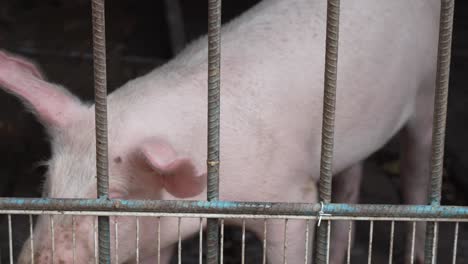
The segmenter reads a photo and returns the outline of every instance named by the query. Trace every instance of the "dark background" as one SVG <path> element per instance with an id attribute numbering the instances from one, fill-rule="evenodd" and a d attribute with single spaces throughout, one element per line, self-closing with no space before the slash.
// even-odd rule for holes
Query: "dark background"
<path id="1" fill-rule="evenodd" d="M 93 100 L 92 34 L 90 1 L 42 0 L 2 0 L 0 4 L 0 48 L 23 55 L 38 62 L 49 80 L 64 85 L 81 98 L 87 100 Z M 207 26 L 207 1 L 180 0 L 180 13 L 174 0 L 141 0 L 137 1 L 123 0 L 107 1 L 106 14 L 108 89 L 112 91 L 130 79 L 140 76 L 174 56 L 183 44 L 205 33 Z M 0 91 L 0 197 L 39 197 L 44 168 L 38 165 L 39 161 L 47 160 L 50 155 L 49 145 L 42 127 L 31 114 L 25 112 L 23 107 L 17 99 Z M 464 110 L 468 102 L 468 19 L 468 1 L 456 0 L 447 130 L 445 169 L 443 191 L 443 204 L 466 205 L 468 182 L 466 175 L 468 163 L 468 111 Z M 398 172 L 390 168 L 398 159 L 398 143 L 396 139 L 367 161 L 361 196 L 361 203 L 399 203 Z M 374 234 L 374 263 L 385 263 L 388 252 L 389 223 L 376 223 Z M 238 228 L 229 228 L 226 232 L 225 263 L 240 263 L 241 234 Z M 364 263 L 367 252 L 368 223 L 357 223 L 357 242 L 353 250 L 353 263 Z M 223 22 L 228 21 L 257 2 L 257 0 L 223 0 Z M 453 224 L 442 224 L 439 257 L 448 260 L 453 240 Z M 14 217 L 13 226 L 15 256 L 28 233 L 27 218 Z M 248 263 L 261 263 L 261 243 L 248 233 L 246 255 Z M 8 238 L 6 217 L 0 215 L 0 264 L 8 262 Z M 184 242 L 183 263 L 198 263 L 198 239 Z M 468 243 L 465 225 L 461 225 L 458 263 L 466 263 Z M 402 228 L 398 223 L 395 247 L 396 263 L 401 262 L 402 246 Z"/>

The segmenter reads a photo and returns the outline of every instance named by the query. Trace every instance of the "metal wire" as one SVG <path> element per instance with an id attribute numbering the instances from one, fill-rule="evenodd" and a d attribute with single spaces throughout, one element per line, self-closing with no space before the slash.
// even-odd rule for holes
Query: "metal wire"
<path id="1" fill-rule="evenodd" d="M 140 230 L 140 223 L 138 215 L 136 218 L 136 264 L 139 264 L 140 262 L 140 236 L 139 238 Z"/>
<path id="2" fill-rule="evenodd" d="M 105 21 L 105 0 L 92 0 L 92 14 L 93 36 L 93 51 L 94 73 L 95 101 L 95 117 L 96 139 L 96 152 L 97 194 L 100 199 L 107 199 L 109 186 L 108 163 L 108 146 L 107 109 L 107 84 L 106 61 Z M 110 263 L 110 245 L 109 222 L 109 217 L 101 217 L 98 218 L 99 237 L 99 263 Z"/>
<path id="3" fill-rule="evenodd" d="M 245 219 L 243 219 L 242 224 L 242 234 L 241 251 L 241 263 L 244 264 L 245 264 Z"/>
<path id="4" fill-rule="evenodd" d="M 157 258 L 158 264 L 160 263 L 161 255 L 161 241 L 160 237 L 161 229 L 161 219 L 162 218 L 158 217 L 157 232 Z"/>
<path id="5" fill-rule="evenodd" d="M 12 227 L 12 223 L 11 216 L 9 213 L 8 218 L 8 224 L 9 242 L 9 254 L 10 264 L 13 264 L 13 245 L 12 240 L 13 242 Z"/>
<path id="6" fill-rule="evenodd" d="M 324 94 L 321 153 L 319 190 L 320 197 L 320 201 L 327 203 L 331 202 L 332 185 L 331 187 L 334 135 L 335 105 L 337 74 L 338 50 L 339 21 L 340 0 L 328 0 L 327 5 L 327 19 L 326 42 L 326 50 Z M 327 223 L 319 227 L 317 236 L 318 240 L 317 243 L 316 264 L 328 263 L 328 255 L 327 253 L 329 245 L 326 241 L 328 240 L 327 235 L 329 232 Z"/>
<path id="7" fill-rule="evenodd" d="M 178 221 L 178 264 L 181 264 L 182 262 L 182 247 L 181 230 L 181 219 L 179 216 Z"/>
<path id="8" fill-rule="evenodd" d="M 453 249 L 452 264 L 456 264 L 457 251 L 458 241 L 459 226 L 459 222 L 456 222 L 455 227 L 454 236 Z"/>
<path id="9" fill-rule="evenodd" d="M 287 252 L 288 246 L 287 233 L 288 223 L 288 219 L 285 219 L 284 225 L 283 242 L 283 264 L 287 264 Z"/>
<path id="10" fill-rule="evenodd" d="M 76 227 L 75 218 L 76 217 L 72 216 L 72 252 L 72 262 L 75 263 L 76 263 Z"/>
<path id="11" fill-rule="evenodd" d="M 203 249 L 203 218 L 200 218 L 199 229 L 199 264 L 202 264 L 203 262 L 203 253 L 202 255 Z"/>
<path id="12" fill-rule="evenodd" d="M 32 215 L 29 215 L 29 219 L 30 237 L 30 248 L 31 260 L 31 264 L 34 264 L 34 240 L 33 223 L 33 219 Z"/>
<path id="13" fill-rule="evenodd" d="M 55 216 L 51 215 L 49 217 L 50 224 L 51 238 L 51 242 L 52 260 L 52 264 L 56 263 L 55 262 L 55 236 L 54 221 L 54 217 Z"/>
<path id="14" fill-rule="evenodd" d="M 453 24 L 454 4 L 454 0 L 441 0 L 439 36 L 438 46 L 437 69 L 436 91 L 435 95 L 433 127 L 432 141 L 431 174 L 431 187 L 430 200 L 432 205 L 440 205 L 443 166 L 444 148 L 447 108 L 448 87 L 449 83 L 450 65 Z M 425 263 L 430 264 L 435 262 L 435 250 L 437 247 L 437 238 L 435 230 L 437 227 L 437 223 L 428 223 L 426 230 L 425 257 Z"/>
<path id="15" fill-rule="evenodd" d="M 374 223 L 372 220 L 370 223 L 369 235 L 369 239 L 368 254 L 368 264 L 371 264 L 372 262 L 372 255 L 373 239 L 373 233 Z"/>
<path id="16" fill-rule="evenodd" d="M 391 264 L 392 264 L 393 260 L 393 252 L 394 236 L 394 232 L 395 222 L 393 221 L 392 220 L 391 225 L 390 238 L 389 255 L 389 259 L 388 263 Z"/>
<path id="17" fill-rule="evenodd" d="M 351 256 L 351 250 L 352 234 L 352 226 L 353 222 L 351 221 L 349 222 L 348 235 L 348 239 L 347 256 L 347 264 L 350 264 Z"/>
<path id="18" fill-rule="evenodd" d="M 96 222 L 96 218 L 93 218 L 93 222 L 94 246 L 94 259 L 96 264 L 97 264 L 101 261 L 100 260 L 98 256 L 99 252 L 98 253 L 99 248 L 97 247 L 99 247 L 98 243 L 99 245 L 98 238 L 99 240 L 98 229 Z"/>
<path id="19" fill-rule="evenodd" d="M 412 231 L 411 246 L 410 263 L 413 264 L 414 262 L 415 245 L 416 226 L 416 222 L 413 222 L 412 227 Z"/>
<path id="20" fill-rule="evenodd" d="M 267 219 L 264 219 L 263 226 L 263 249 L 262 264 L 266 264 L 267 246 Z"/>
<path id="21" fill-rule="evenodd" d="M 207 163 L 208 178 L 207 187 L 208 185 L 207 194 L 208 201 L 218 200 L 219 196 L 219 187 L 220 147 L 219 143 L 220 135 L 220 83 L 221 61 L 220 57 L 221 53 L 221 0 L 209 0 L 208 3 L 208 125 L 207 154 L 208 158 Z M 207 219 L 207 264 L 218 264 L 218 250 L 219 246 L 218 235 L 219 223 L 217 219 Z"/>
<path id="22" fill-rule="evenodd" d="M 116 263 L 119 263 L 119 253 L 118 255 L 119 249 L 118 230 L 118 219 L 116 215 L 115 220 L 114 226 L 115 228 L 115 255 Z"/>
<path id="23" fill-rule="evenodd" d="M 221 219 L 221 237 L 220 254 L 220 263 L 223 264 L 224 262 L 224 219 Z"/>
<path id="24" fill-rule="evenodd" d="M 306 232 L 305 237 L 306 235 L 305 242 L 305 251 L 304 264 L 308 264 L 309 245 L 310 237 L 310 220 L 306 220 Z"/>

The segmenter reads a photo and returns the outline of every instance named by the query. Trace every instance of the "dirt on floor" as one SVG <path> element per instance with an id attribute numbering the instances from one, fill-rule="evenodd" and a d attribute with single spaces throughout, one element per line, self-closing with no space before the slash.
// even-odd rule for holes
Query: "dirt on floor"
<path id="1" fill-rule="evenodd" d="M 24 55 L 37 61 L 50 81 L 62 84 L 83 99 L 93 100 L 92 37 L 90 10 L 90 1 L 40 0 L 5 0 L 0 2 L 0 48 Z M 173 57 L 177 49 L 172 38 L 175 34 L 189 41 L 206 32 L 207 6 L 206 1 L 181 0 L 183 23 L 178 25 L 168 24 L 167 7 L 164 0 L 114 0 L 106 5 L 108 72 L 108 86 L 111 91 L 131 79 L 142 75 Z M 39 197 L 45 168 L 38 163 L 50 157 L 50 148 L 42 126 L 24 108 L 16 98 L 0 92 L 0 170 L 0 197 Z M 468 102 L 468 1 L 456 0 L 456 9 L 449 100 L 443 193 L 443 204 L 467 205 L 468 193 L 468 177 L 463 176 L 468 169 L 468 112 L 466 108 Z M 398 182 L 398 143 L 396 139 L 366 162 L 360 202 L 379 204 L 385 203 L 396 204 L 400 202 Z M 376 223 L 374 227 L 373 263 L 387 263 L 390 223 Z M 240 263 L 241 241 L 242 237 L 239 227 L 228 227 L 225 234 L 225 263 Z M 369 233 L 369 222 L 358 222 L 355 243 L 352 256 L 352 263 L 363 263 L 367 260 Z M 454 224 L 441 224 L 438 258 L 448 260 L 452 251 Z M 223 2 L 223 22 L 228 21 L 257 2 L 259 0 L 238 0 Z M 262 243 L 249 232 L 246 236 L 246 263 L 262 263 Z M 14 251 L 16 255 L 28 233 L 27 218 L 13 217 Z M 183 242 L 183 263 L 198 263 L 198 237 Z M 0 263 L 8 263 L 8 237 L 6 217 L 0 216 Z M 460 229 L 458 263 L 468 263 L 468 236 L 468 226 L 461 224 Z M 404 230 L 399 222 L 396 226 L 395 263 L 401 263 L 403 250 L 402 245 Z"/>

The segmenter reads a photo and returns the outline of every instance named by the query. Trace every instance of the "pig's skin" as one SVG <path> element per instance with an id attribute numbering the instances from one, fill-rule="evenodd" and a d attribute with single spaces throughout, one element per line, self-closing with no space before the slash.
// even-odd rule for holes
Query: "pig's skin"
<path id="1" fill-rule="evenodd" d="M 326 1 L 293 0 L 287 1 L 271 0 L 262 2 L 225 27 L 222 36 L 221 162 L 220 199 L 284 202 L 318 202 L 315 184 L 318 180 L 322 115 Z M 360 177 L 360 162 L 382 146 L 401 129 L 408 144 L 403 153 L 403 177 L 405 202 L 422 204 L 426 200 L 433 97 L 438 33 L 439 3 L 435 0 L 355 0 L 342 2 L 341 7 L 336 127 L 333 169 L 347 187 L 337 194 L 337 201 L 355 201 Z M 108 96 L 110 157 L 110 190 L 112 198 L 143 199 L 205 199 L 206 137 L 207 59 L 206 38 L 202 38 L 169 63 L 144 76 L 129 82 Z M 0 84 L 10 92 L 23 98 L 47 127 L 51 135 L 53 152 L 43 196 L 64 198 L 95 197 L 95 180 L 94 107 L 84 105 L 62 89 L 42 80 L 35 67 L 22 60 L 2 54 L 0 58 Z M 56 263 L 71 262 L 70 218 L 56 217 Z M 120 219 L 119 261 L 134 260 L 134 218 Z M 297 239 L 288 243 L 288 263 L 299 263 L 303 260 L 304 222 L 290 221 L 288 237 Z M 41 217 L 35 231 L 37 263 L 49 263 L 51 258 L 48 219 Z M 141 219 L 140 258 L 150 261 L 154 256 L 155 220 Z M 283 232 L 282 223 L 271 223 L 269 230 L 268 258 L 271 263 L 282 262 Z M 82 219 L 80 224 L 77 254 L 82 262 L 92 258 L 93 243 L 90 235 L 91 219 Z M 174 219 L 163 219 L 161 245 L 167 259 L 168 249 L 177 239 L 177 226 Z M 338 263 L 344 254 L 343 233 L 337 232 L 333 237 L 332 263 Z M 183 219 L 183 239 L 197 232 L 198 220 Z M 264 233 L 262 221 L 247 225 L 260 236 Z M 422 234 L 418 229 L 417 260 L 422 261 Z M 18 263 L 30 263 L 27 244 Z"/>

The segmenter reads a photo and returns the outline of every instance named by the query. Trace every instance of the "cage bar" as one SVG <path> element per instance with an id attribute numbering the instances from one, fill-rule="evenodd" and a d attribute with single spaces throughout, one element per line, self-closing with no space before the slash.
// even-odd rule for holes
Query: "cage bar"
<path id="1" fill-rule="evenodd" d="M 245 230 L 246 232 L 245 225 L 245 219 L 243 219 L 242 224 L 242 232 L 241 249 L 241 263 L 244 264 L 245 264 Z"/>
<path id="2" fill-rule="evenodd" d="M 182 247 L 181 230 L 181 219 L 182 218 L 178 217 L 178 230 L 177 228 L 178 236 L 178 264 L 181 264 L 182 262 Z"/>
<path id="3" fill-rule="evenodd" d="M 9 254 L 10 264 L 13 264 L 13 242 L 12 229 L 12 225 L 11 214 L 9 214 L 7 218 L 8 218 L 8 232 L 9 238 L 8 236 L 9 242 Z"/>
<path id="4" fill-rule="evenodd" d="M 34 240 L 33 223 L 33 219 L 32 215 L 29 215 L 29 222 L 30 240 L 30 248 L 31 260 L 31 264 L 34 264 Z"/>
<path id="5" fill-rule="evenodd" d="M 394 243 L 394 239 L 395 221 L 392 221 L 391 224 L 390 237 L 389 254 L 389 259 L 388 263 L 391 264 L 393 263 L 393 253 L 394 247 L 393 249 Z"/>
<path id="6" fill-rule="evenodd" d="M 207 189 L 207 197 L 208 201 L 216 201 L 219 197 L 219 187 L 220 147 L 219 143 L 220 139 L 220 99 L 221 45 L 221 0 L 209 0 L 208 3 L 208 120 L 207 143 L 207 172 L 208 176 Z M 218 238 L 219 225 L 218 219 L 207 219 L 207 264 L 218 264 L 219 236 Z"/>
<path id="7" fill-rule="evenodd" d="M 368 264 L 371 264 L 372 262 L 372 258 L 373 240 L 373 235 L 374 225 L 374 221 L 370 221 L 369 236 L 368 253 Z"/>
<path id="8" fill-rule="evenodd" d="M 203 253 L 202 255 L 203 249 L 203 218 L 200 218 L 199 229 L 199 264 L 203 264 Z"/>
<path id="9" fill-rule="evenodd" d="M 455 227 L 454 236 L 453 249 L 452 264 L 456 264 L 457 253 L 458 241 L 459 226 L 459 222 L 456 222 Z"/>
<path id="10" fill-rule="evenodd" d="M 351 221 L 349 221 L 348 234 L 347 252 L 347 256 L 346 258 L 347 264 L 350 264 L 351 260 L 351 252 L 352 232 L 353 222 Z"/>
<path id="11" fill-rule="evenodd" d="M 72 216 L 72 248 L 72 260 L 73 264 L 77 263 L 76 262 L 76 227 L 75 218 L 76 217 Z"/>
<path id="12" fill-rule="evenodd" d="M 95 94 L 95 119 L 96 141 L 96 162 L 97 184 L 97 195 L 99 199 L 107 199 L 109 187 L 108 162 L 108 146 L 107 109 L 107 83 L 106 60 L 105 20 L 105 0 L 92 0 L 92 7 L 93 43 L 94 82 Z M 98 221 L 99 259 L 99 264 L 110 263 L 110 245 L 109 222 L 109 217 L 99 216 Z"/>
<path id="13" fill-rule="evenodd" d="M 447 104 L 450 68 L 451 47 L 453 26 L 454 0 L 441 0 L 439 35 L 438 45 L 437 66 L 436 86 L 434 108 L 432 142 L 431 157 L 431 184 L 430 201 L 431 205 L 439 205 L 441 198 L 441 191 L 443 167 L 444 147 L 447 109 Z M 425 255 L 425 263 L 430 264 L 435 263 L 437 244 L 437 223 L 428 222 L 426 228 Z"/>
<path id="14" fill-rule="evenodd" d="M 340 0 L 327 0 L 327 17 L 326 40 L 326 53 L 325 68 L 323 114 L 321 152 L 320 170 L 319 193 L 320 200 L 324 203 L 331 203 L 332 185 L 331 187 L 334 138 L 335 100 L 336 94 L 337 72 L 338 52 L 339 18 Z M 316 250 L 316 263 L 321 264 L 328 263 L 329 255 L 328 257 L 329 248 L 328 237 L 330 232 L 329 227 L 329 223 L 325 223 L 318 227 Z"/>

